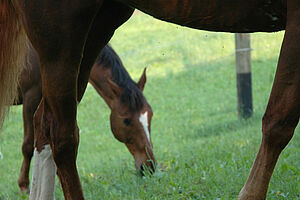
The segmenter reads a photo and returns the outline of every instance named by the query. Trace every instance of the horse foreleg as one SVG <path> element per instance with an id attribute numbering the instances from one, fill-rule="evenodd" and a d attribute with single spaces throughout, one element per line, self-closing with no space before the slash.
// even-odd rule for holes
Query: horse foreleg
<path id="1" fill-rule="evenodd" d="M 24 137 L 22 147 L 23 160 L 18 180 L 18 184 L 20 188 L 21 193 L 25 192 L 29 194 L 29 175 L 30 163 L 33 155 L 34 145 L 34 140 L 33 119 L 34 113 L 36 109 L 37 108 L 41 98 L 40 93 L 40 88 L 38 88 L 34 87 L 26 93 L 23 97 L 23 115 L 24 133 Z"/>
<path id="2" fill-rule="evenodd" d="M 239 197 L 240 200 L 251 199 L 265 199 L 269 182 L 278 158 L 281 152 L 289 142 L 294 134 L 294 130 L 298 124 L 300 112 L 300 61 L 299 57 L 300 53 L 300 0 L 291 1 L 293 0 L 287 2 L 288 6 L 287 25 L 283 43 L 273 86 L 268 105 L 263 119 L 262 130 L 263 133 L 261 145 L 249 176 L 245 185 L 241 191 Z"/>

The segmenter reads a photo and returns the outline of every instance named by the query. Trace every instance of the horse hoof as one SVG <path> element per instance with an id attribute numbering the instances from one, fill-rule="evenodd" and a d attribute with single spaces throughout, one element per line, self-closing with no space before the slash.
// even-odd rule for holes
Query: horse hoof
<path id="1" fill-rule="evenodd" d="M 20 189 L 20 193 L 21 195 L 25 194 L 29 195 L 30 193 L 29 187 L 21 187 Z"/>

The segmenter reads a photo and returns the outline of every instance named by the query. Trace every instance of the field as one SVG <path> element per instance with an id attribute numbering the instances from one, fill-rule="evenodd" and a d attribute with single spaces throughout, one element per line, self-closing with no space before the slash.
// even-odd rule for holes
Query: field
<path id="1" fill-rule="evenodd" d="M 92 87 L 88 86 L 87 90 L 78 110 L 78 123 L 81 130 L 79 152 L 77 162 L 81 180 L 86 199 L 90 200 L 107 199 L 117 200 L 180 199 L 235 199 L 247 178 L 261 140 L 261 120 L 266 106 L 274 76 L 283 32 L 270 34 L 258 33 L 251 35 L 252 55 L 252 72 L 254 115 L 250 120 L 239 120 L 237 114 L 237 101 L 235 75 L 234 34 L 198 31 L 158 21 L 137 11 L 126 24 L 116 31 L 111 43 L 120 56 L 124 64 L 134 80 L 138 80 L 144 67 L 147 67 L 147 82 L 144 93 L 154 112 L 151 131 L 155 155 L 159 164 L 157 172 L 152 176 L 140 177 L 135 171 L 133 159 L 124 145 L 115 140 L 110 131 L 109 122 L 110 111 Z M 12 108 L 1 135 L 0 149 L 4 157 L 0 161 L 0 200 L 28 199 L 26 195 L 20 197 L 17 182 L 22 157 L 21 148 L 23 130 L 21 105 Z M 300 199 L 300 128 L 298 127 L 292 140 L 279 159 L 269 186 L 268 199 L 286 199 L 291 200 Z M 57 180 L 56 189 L 56 199 L 63 199 L 61 188 Z"/>

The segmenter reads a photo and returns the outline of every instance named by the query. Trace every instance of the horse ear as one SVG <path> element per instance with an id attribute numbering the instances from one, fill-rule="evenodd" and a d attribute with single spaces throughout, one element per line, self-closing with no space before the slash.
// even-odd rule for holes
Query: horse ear
<path id="1" fill-rule="evenodd" d="M 122 89 L 114 82 L 110 79 L 108 78 L 106 79 L 109 86 L 112 90 L 116 97 L 120 97 L 122 93 Z"/>
<path id="2" fill-rule="evenodd" d="M 142 92 L 144 89 L 144 88 L 146 81 L 146 69 L 147 69 L 145 66 L 143 73 L 140 78 L 137 85 L 138 85 L 139 88 Z"/>

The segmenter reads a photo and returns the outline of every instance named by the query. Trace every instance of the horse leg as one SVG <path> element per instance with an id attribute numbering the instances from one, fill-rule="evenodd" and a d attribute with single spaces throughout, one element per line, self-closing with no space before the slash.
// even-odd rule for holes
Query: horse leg
<path id="1" fill-rule="evenodd" d="M 47 160 L 53 158 L 57 168 L 57 173 L 61 183 L 64 193 L 65 199 L 84 199 L 76 166 L 77 149 L 79 140 L 78 135 L 78 130 L 76 122 L 77 102 L 77 82 L 83 50 L 91 24 L 101 4 L 99 0 L 84 0 L 77 1 L 71 4 L 64 0 L 55 2 L 48 0 L 42 2 L 38 1 L 26 0 L 24 7 L 26 29 L 29 37 L 40 58 L 42 81 L 42 88 L 43 98 L 35 117 L 35 146 L 38 154 L 33 154 L 41 159 Z M 42 181 L 35 181 L 41 186 L 40 193 L 47 190 L 43 188 L 50 187 L 45 180 L 53 174 L 53 170 L 51 170 L 51 174 L 46 177 L 37 176 Z M 48 148 L 47 143 L 51 145 L 51 150 Z M 41 168 L 46 168 L 46 165 L 42 165 Z M 43 172 L 43 170 L 38 171 Z"/>
<path id="2" fill-rule="evenodd" d="M 54 191 L 56 171 L 56 167 L 53 159 L 52 152 L 49 144 L 49 140 L 47 134 L 50 130 L 49 125 L 50 120 L 51 122 L 51 116 L 44 114 L 44 100 L 42 99 L 40 104 L 34 115 L 34 126 L 35 130 L 34 134 L 35 142 L 34 156 L 33 167 L 32 180 L 29 200 L 54 200 Z"/>
<path id="3" fill-rule="evenodd" d="M 65 199 L 83 199 L 83 194 L 76 166 L 77 149 L 79 141 L 78 130 L 76 122 L 76 111 L 77 105 L 76 90 L 78 69 L 68 70 L 71 76 L 66 76 L 65 69 L 63 68 L 56 67 L 54 71 L 56 76 L 50 73 L 52 68 L 46 67 L 45 63 L 41 60 L 42 68 L 43 90 L 43 99 L 35 115 L 35 137 L 36 141 L 35 145 L 36 149 L 34 156 L 34 172 L 32 183 L 32 189 L 30 199 L 53 199 L 55 170 L 55 164 L 57 168 L 57 173 L 61 183 L 64 193 Z M 55 65 L 60 67 L 60 64 Z"/>
<path id="4" fill-rule="evenodd" d="M 262 131 L 263 133 L 261 145 L 249 176 L 245 185 L 239 195 L 239 199 L 243 200 L 248 199 L 265 199 L 269 182 L 278 158 L 281 152 L 291 139 L 299 120 L 300 110 L 300 61 L 299 57 L 300 53 L 300 0 L 292 0 L 287 2 L 287 23 L 286 30 L 274 82 L 269 101 L 265 114 L 263 118 Z"/>
<path id="5" fill-rule="evenodd" d="M 116 29 L 129 19 L 132 14 L 134 9 L 125 5 L 124 4 L 112 1 L 104 1 L 95 18 L 88 35 L 85 46 L 84 51 L 83 58 L 80 67 L 80 71 L 78 79 L 78 101 L 80 101 L 83 95 L 86 88 L 90 73 L 90 71 L 96 59 L 100 52 L 112 37 Z"/>
<path id="6" fill-rule="evenodd" d="M 22 147 L 23 160 L 19 177 L 18 182 L 18 184 L 20 188 L 21 193 L 25 192 L 29 194 L 29 172 L 31 159 L 33 155 L 34 145 L 34 138 L 33 119 L 34 113 L 37 108 L 41 98 L 40 88 L 38 87 L 34 87 L 26 93 L 23 97 L 23 115 L 24 133 L 24 137 Z"/>

